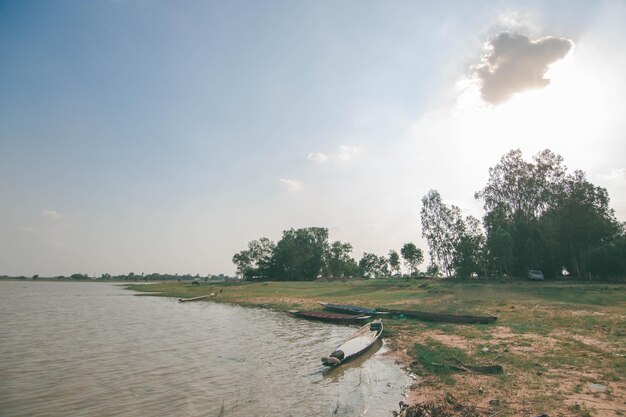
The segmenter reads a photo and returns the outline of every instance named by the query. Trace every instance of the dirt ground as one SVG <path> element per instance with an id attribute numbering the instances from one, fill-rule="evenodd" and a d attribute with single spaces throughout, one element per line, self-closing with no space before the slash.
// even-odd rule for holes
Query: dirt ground
<path id="1" fill-rule="evenodd" d="M 542 356 L 566 341 L 577 341 L 594 348 L 603 350 L 605 354 L 618 356 L 618 346 L 587 337 L 559 333 L 549 336 L 534 334 L 516 334 L 507 327 L 501 325 L 490 328 L 488 339 L 471 339 L 437 330 L 427 329 L 421 332 L 398 332 L 390 342 L 392 350 L 389 354 L 409 372 L 414 381 L 409 390 L 405 401 L 406 405 L 431 405 L 430 411 L 418 410 L 422 413 L 407 414 L 407 410 L 397 415 L 461 416 L 470 415 L 491 416 L 538 416 L 544 414 L 551 416 L 617 416 L 626 415 L 626 385 L 622 379 L 618 381 L 603 381 L 602 385 L 589 382 L 601 379 L 601 375 L 591 369 L 580 369 L 566 364 L 541 362 Z M 493 353 L 495 360 L 488 363 L 507 363 L 503 358 L 509 355 L 537 361 L 535 366 L 525 370 L 505 368 L 504 375 L 482 375 L 469 372 L 460 372 L 450 375 L 451 380 L 445 382 L 435 375 L 419 375 L 419 367 L 411 353 L 413 345 L 428 343 L 433 340 L 446 346 L 462 349 L 469 352 L 476 351 Z"/>

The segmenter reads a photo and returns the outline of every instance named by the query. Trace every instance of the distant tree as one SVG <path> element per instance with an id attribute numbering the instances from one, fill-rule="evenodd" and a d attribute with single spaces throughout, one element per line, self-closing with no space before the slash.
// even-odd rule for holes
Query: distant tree
<path id="1" fill-rule="evenodd" d="M 460 216 L 460 210 L 455 207 L 449 208 L 444 204 L 438 191 L 434 190 L 430 190 L 422 199 L 421 219 L 422 227 L 422 235 L 428 243 L 431 262 L 437 265 L 440 271 L 443 271 L 446 276 L 450 276 L 453 270 L 454 240 L 456 236 L 456 224 Z"/>
<path id="2" fill-rule="evenodd" d="M 564 266 L 569 270 L 575 272 L 578 277 L 587 276 L 585 253 L 614 241 L 623 233 L 623 227 L 616 219 L 613 211 L 609 206 L 609 198 L 607 190 L 601 187 L 597 187 L 587 181 L 585 174 L 581 171 L 575 171 L 573 175 L 568 175 L 563 182 L 563 192 L 541 220 L 541 224 L 547 236 L 553 237 L 551 250 L 554 258 L 562 261 L 552 267 L 556 270 Z"/>
<path id="3" fill-rule="evenodd" d="M 503 156 L 498 164 L 489 170 L 489 179 L 487 185 L 480 191 L 475 193 L 475 197 L 483 201 L 485 212 L 484 223 L 489 241 L 492 234 L 499 229 L 506 231 L 511 237 L 514 257 L 511 267 L 516 275 L 525 275 L 529 269 L 539 269 L 545 264 L 546 254 L 546 237 L 543 230 L 538 224 L 539 219 L 553 206 L 563 193 L 563 183 L 566 173 L 562 157 L 546 149 L 532 157 L 532 163 L 523 160 L 522 151 L 512 150 Z M 494 247 L 490 241 L 489 248 Z"/>
<path id="4" fill-rule="evenodd" d="M 389 276 L 388 262 L 386 257 L 382 256 L 380 257 L 372 253 L 367 253 L 366 251 L 363 255 L 358 264 L 359 268 L 361 272 L 361 276 L 365 278 L 383 278 Z"/>
<path id="5" fill-rule="evenodd" d="M 276 246 L 272 241 L 267 238 L 263 237 L 248 243 L 248 249 L 240 252 L 234 255 L 232 260 L 236 267 L 238 276 L 246 279 L 250 279 L 255 276 L 269 277 L 273 253 Z"/>
<path id="6" fill-rule="evenodd" d="M 314 280 L 323 272 L 325 265 L 325 260 L 329 251 L 328 236 L 328 229 L 317 227 L 311 227 L 299 229 L 291 229 L 283 232 L 282 238 L 276 245 L 271 259 L 270 278 L 278 280 Z"/>
<path id="7" fill-rule="evenodd" d="M 76 273 L 77 274 L 73 274 L 69 277 L 72 279 L 79 280 L 83 279 L 87 279 L 88 277 L 88 276 L 84 274 Z"/>
<path id="8" fill-rule="evenodd" d="M 400 257 L 397 251 L 393 250 L 390 250 L 388 254 L 388 262 L 392 275 L 398 276 L 401 274 L 401 270 Z"/>
<path id="9" fill-rule="evenodd" d="M 40 275 L 36 274 L 32 276 L 32 280 L 36 280 L 40 277 L 38 276 Z"/>
<path id="10" fill-rule="evenodd" d="M 494 167 L 489 169 L 489 179 L 487 185 L 474 196 L 482 200 L 486 213 L 483 221 L 487 234 L 486 252 L 492 269 L 504 274 L 509 272 L 524 277 L 529 269 L 542 269 L 549 276 L 559 275 L 563 267 L 579 276 L 586 276 L 586 254 L 604 245 L 608 245 L 619 236 L 623 228 L 617 221 L 609 205 L 609 197 L 606 189 L 595 186 L 588 181 L 582 171 L 576 171 L 571 175 L 567 174 L 562 157 L 548 150 L 536 154 L 529 163 L 524 160 L 520 150 L 512 150 L 501 158 L 500 162 Z"/>
<path id="11" fill-rule="evenodd" d="M 439 277 L 440 275 L 439 266 L 431 262 L 428 266 L 426 272 L 426 274 L 430 277 Z"/>
<path id="12" fill-rule="evenodd" d="M 423 262 L 423 253 L 421 249 L 416 247 L 416 245 L 412 243 L 405 243 L 401 249 L 401 254 L 410 273 L 412 275 L 418 271 L 419 264 Z"/>
<path id="13" fill-rule="evenodd" d="M 622 277 L 626 276 L 626 235 L 623 234 L 611 242 L 590 249 L 584 253 L 583 258 L 587 273 L 592 277 Z"/>
<path id="14" fill-rule="evenodd" d="M 513 249 L 513 241 L 511 236 L 503 227 L 498 227 L 495 231 L 490 234 L 486 243 L 486 248 L 490 257 L 488 261 L 499 275 L 506 275 L 510 274 L 512 269 L 514 260 Z"/>
<path id="15" fill-rule="evenodd" d="M 485 270 L 484 253 L 485 240 L 479 220 L 469 215 L 464 221 L 460 216 L 456 219 L 453 243 L 454 248 L 452 265 L 457 277 L 472 277 L 474 274 L 479 275 Z"/>
<path id="16" fill-rule="evenodd" d="M 358 268 L 356 262 L 351 256 L 352 250 L 352 245 L 349 243 L 343 243 L 339 241 L 336 241 L 331 244 L 326 257 L 326 273 L 332 277 L 347 277 L 355 275 Z"/>

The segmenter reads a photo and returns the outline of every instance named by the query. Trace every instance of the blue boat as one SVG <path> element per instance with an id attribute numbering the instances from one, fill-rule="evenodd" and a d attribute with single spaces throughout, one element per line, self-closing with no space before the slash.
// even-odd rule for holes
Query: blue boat
<path id="1" fill-rule="evenodd" d="M 388 312 L 379 312 L 375 310 L 362 307 L 358 306 L 348 305 L 333 304 L 329 303 L 320 302 L 318 303 L 328 310 L 333 311 L 339 313 L 357 315 L 369 315 L 373 316 L 380 315 L 388 315 Z"/>

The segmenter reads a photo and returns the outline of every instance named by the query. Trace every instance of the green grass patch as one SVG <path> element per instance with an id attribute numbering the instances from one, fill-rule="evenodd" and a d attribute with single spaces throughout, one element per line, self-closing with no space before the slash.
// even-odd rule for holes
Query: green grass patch
<path id="1" fill-rule="evenodd" d="M 453 347 L 447 346 L 429 337 L 424 344 L 415 344 L 413 348 L 413 354 L 420 367 L 414 370 L 422 375 L 428 374 L 432 374 L 437 376 L 447 383 L 453 383 L 454 380 L 450 377 L 451 374 L 458 371 L 458 363 L 455 364 L 454 357 L 463 362 L 468 361 L 468 355 L 461 349 Z"/>

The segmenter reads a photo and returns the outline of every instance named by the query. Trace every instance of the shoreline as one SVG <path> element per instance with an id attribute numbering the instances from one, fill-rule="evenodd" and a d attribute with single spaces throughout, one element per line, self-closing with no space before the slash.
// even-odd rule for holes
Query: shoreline
<path id="1" fill-rule="evenodd" d="M 388 280 L 342 282 L 273 282 L 229 284 L 214 283 L 195 286 L 185 283 L 160 283 L 125 287 L 140 293 L 159 292 L 158 296 L 192 298 L 223 290 L 212 301 L 285 312 L 291 309 L 318 309 L 317 300 L 367 306 L 401 307 L 440 312 L 495 314 L 499 319 L 493 324 L 460 324 L 430 323 L 417 320 L 393 318 L 386 319 L 388 334 L 384 335 L 389 349 L 385 354 L 401 367 L 409 380 L 403 402 L 418 407 L 423 404 L 443 410 L 465 410 L 466 415 L 533 416 L 542 414 L 576 416 L 616 416 L 626 408 L 621 398 L 626 398 L 626 367 L 623 360 L 626 350 L 623 338 L 626 333 L 626 285 L 622 283 L 558 282 L 551 283 L 513 282 L 456 282 Z M 441 369 L 429 365 L 449 362 L 450 357 L 462 358 L 466 364 L 499 364 L 505 369 L 502 375 L 483 375 L 459 370 L 458 366 Z"/>

